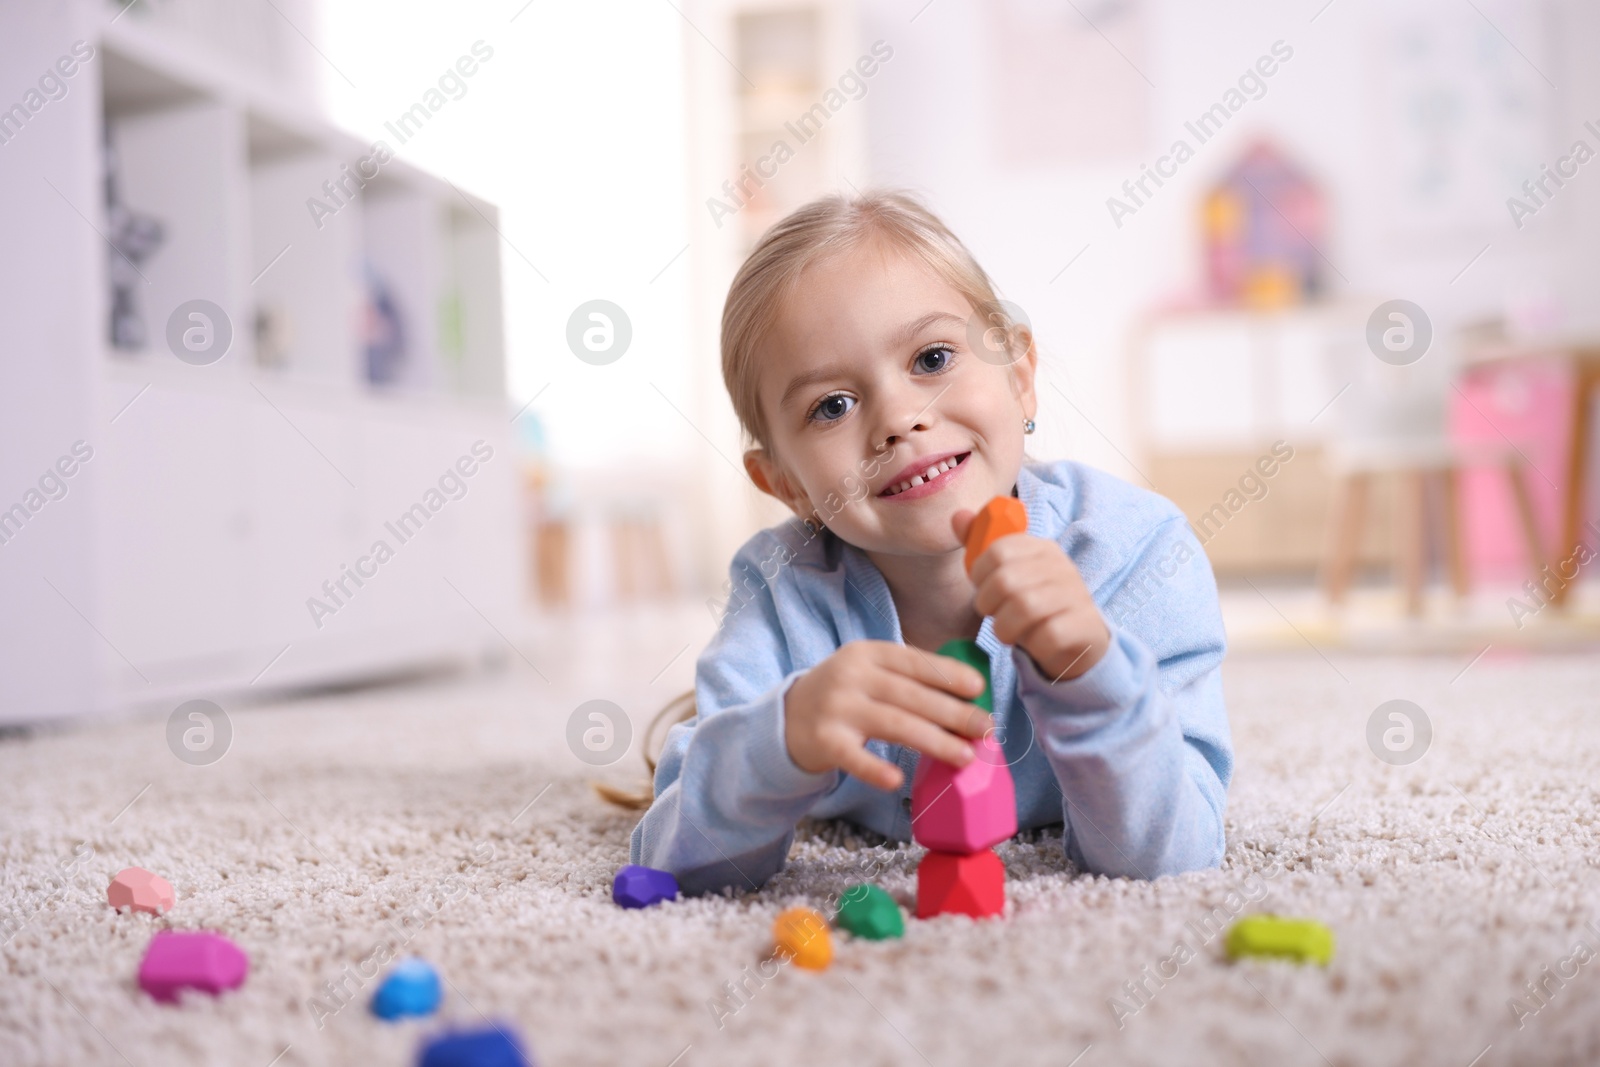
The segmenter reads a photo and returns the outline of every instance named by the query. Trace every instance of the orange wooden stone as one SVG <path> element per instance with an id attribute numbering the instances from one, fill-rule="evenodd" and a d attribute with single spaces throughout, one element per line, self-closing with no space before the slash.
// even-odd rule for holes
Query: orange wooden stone
<path id="1" fill-rule="evenodd" d="M 993 498 L 979 512 L 973 521 L 966 538 L 965 568 L 969 574 L 977 560 L 998 538 L 1011 534 L 1025 533 L 1027 529 L 1027 515 L 1023 503 L 1017 498 L 1007 496 Z"/>
<path id="2" fill-rule="evenodd" d="M 819 913 L 809 908 L 797 907 L 782 912 L 774 922 L 773 934 L 778 956 L 792 960 L 797 966 L 811 970 L 822 970 L 828 966 L 833 956 L 828 921 Z"/>

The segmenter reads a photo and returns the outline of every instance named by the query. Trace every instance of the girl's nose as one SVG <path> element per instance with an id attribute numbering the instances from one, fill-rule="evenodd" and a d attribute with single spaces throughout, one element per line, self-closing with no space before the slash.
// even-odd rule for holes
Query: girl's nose
<path id="1" fill-rule="evenodd" d="M 911 433 L 930 430 L 935 420 L 934 405 L 922 392 L 914 390 L 905 390 L 886 394 L 880 407 L 883 414 L 875 428 L 874 439 L 878 451 L 904 441 Z"/>

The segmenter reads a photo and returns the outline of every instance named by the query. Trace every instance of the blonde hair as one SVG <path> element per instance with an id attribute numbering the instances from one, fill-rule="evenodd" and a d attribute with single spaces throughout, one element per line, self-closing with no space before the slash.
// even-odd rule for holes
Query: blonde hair
<path id="1" fill-rule="evenodd" d="M 661 729 L 693 718 L 695 714 L 694 692 L 690 689 L 673 699 L 654 716 L 641 741 L 641 750 L 648 774 L 647 780 L 638 788 L 629 789 L 592 781 L 591 786 L 602 799 L 623 809 L 640 810 L 648 808 L 654 799 L 653 781 L 659 757 L 659 751 L 655 741 L 657 733 L 661 731 L 663 744 L 666 732 Z"/>
<path id="2" fill-rule="evenodd" d="M 921 261 L 968 300 L 978 318 L 989 325 L 1006 327 L 1007 338 L 1014 336 L 1010 314 L 999 299 L 990 278 L 959 239 L 911 193 L 897 190 L 875 190 L 856 195 L 831 194 L 798 208 L 765 231 L 729 285 L 721 326 L 721 357 L 724 382 L 743 430 L 757 446 L 771 448 L 758 394 L 757 352 L 776 324 L 785 303 L 807 267 L 875 240 Z"/>
<path id="3" fill-rule="evenodd" d="M 852 196 L 834 194 L 815 199 L 784 217 L 762 235 L 733 278 L 725 303 L 720 331 L 723 379 L 742 429 L 753 443 L 770 451 L 769 431 L 759 405 L 757 352 L 776 326 L 785 303 L 807 267 L 875 241 L 918 259 L 967 299 L 982 322 L 1004 328 L 1009 345 L 1015 343 L 1017 325 L 997 295 L 990 278 L 959 239 L 911 193 L 897 190 L 875 190 Z M 652 780 L 637 792 L 595 782 L 592 787 L 606 801 L 631 810 L 647 809 L 654 799 L 653 780 L 659 755 L 652 743 L 662 726 L 690 720 L 697 714 L 692 690 L 666 705 L 651 722 L 642 744 L 643 756 Z"/>

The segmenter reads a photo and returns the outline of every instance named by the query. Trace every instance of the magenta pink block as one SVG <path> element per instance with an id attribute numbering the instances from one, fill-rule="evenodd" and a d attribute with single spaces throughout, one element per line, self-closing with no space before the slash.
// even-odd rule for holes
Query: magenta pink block
<path id="1" fill-rule="evenodd" d="M 166 931 L 154 935 L 139 969 L 138 981 L 141 988 L 158 1001 L 176 1002 L 180 989 L 193 988 L 215 995 L 242 985 L 248 971 L 248 959 L 243 951 L 223 935 L 209 932 L 180 932 Z"/>
<path id="2" fill-rule="evenodd" d="M 987 849 L 1017 833 L 1016 803 L 1013 780 L 1002 749 L 990 736 L 973 743 L 975 759 L 962 769 L 924 755 L 919 761 L 912 786 L 912 833 L 917 842 L 934 851 L 967 854 Z"/>

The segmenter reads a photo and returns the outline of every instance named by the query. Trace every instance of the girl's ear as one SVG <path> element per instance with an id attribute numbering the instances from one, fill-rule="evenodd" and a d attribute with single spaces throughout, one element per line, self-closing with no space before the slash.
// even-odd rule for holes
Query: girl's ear
<path id="1" fill-rule="evenodd" d="M 1020 402 L 1025 419 L 1033 419 L 1037 413 L 1036 378 L 1038 355 L 1031 328 L 1019 324 L 1013 333 L 1014 343 L 1026 344 L 1022 354 L 1010 364 L 1014 392 Z"/>
<path id="2" fill-rule="evenodd" d="M 764 448 L 754 448 L 746 451 L 743 457 L 746 472 L 758 489 L 783 503 L 797 515 L 803 518 L 808 517 L 813 510 L 807 498 L 799 492 L 781 468 Z"/>

